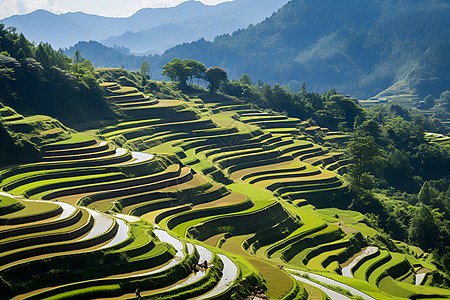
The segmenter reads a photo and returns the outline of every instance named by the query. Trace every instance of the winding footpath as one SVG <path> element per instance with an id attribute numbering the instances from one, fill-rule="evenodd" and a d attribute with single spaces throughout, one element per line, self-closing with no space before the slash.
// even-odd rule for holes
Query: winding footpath
<path id="1" fill-rule="evenodd" d="M 302 277 L 295 275 L 290 275 L 296 280 L 307 284 L 317 288 L 324 292 L 325 294 L 333 300 L 350 300 L 352 299 L 339 293 L 329 289 L 317 283 Z"/>
<path id="2" fill-rule="evenodd" d="M 378 248 L 376 247 L 368 247 L 359 255 L 347 266 L 343 268 L 342 269 L 342 275 L 346 277 L 353 278 L 354 278 L 353 273 L 352 275 L 351 269 L 363 258 L 369 255 L 376 253 L 378 250 Z"/>
<path id="3" fill-rule="evenodd" d="M 219 282 L 213 290 L 206 294 L 196 299 L 206 299 L 214 297 L 219 295 L 226 291 L 233 283 L 237 277 L 239 272 L 237 266 L 227 256 L 222 254 L 217 254 L 222 261 L 224 265 L 222 276 Z"/>
<path id="4" fill-rule="evenodd" d="M 332 279 L 313 273 L 301 271 L 293 269 L 290 269 L 286 268 L 285 270 L 289 272 L 295 272 L 302 275 L 307 275 L 311 278 L 326 284 L 332 285 L 340 287 L 349 291 L 354 295 L 359 296 L 365 299 L 366 300 L 377 300 L 367 294 L 348 285 Z M 334 298 L 330 296 L 333 299 L 349 299 L 347 298 Z M 291 274 L 296 280 L 298 276 Z M 345 297 L 347 297 L 340 294 L 338 295 Z"/>

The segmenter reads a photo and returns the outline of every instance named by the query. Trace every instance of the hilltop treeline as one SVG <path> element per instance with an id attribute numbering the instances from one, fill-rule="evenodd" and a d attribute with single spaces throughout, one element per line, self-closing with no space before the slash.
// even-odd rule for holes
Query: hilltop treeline
<path id="1" fill-rule="evenodd" d="M 91 122 L 115 117 L 112 111 L 104 102 L 102 93 L 93 75 L 94 69 L 88 61 L 73 64 L 72 59 L 67 57 L 62 50 L 56 51 L 49 44 L 41 43 L 36 46 L 27 40 L 23 34 L 16 33 L 14 28 L 7 28 L 0 23 L 0 100 L 3 104 L 13 107 L 21 114 L 45 114 L 57 118 L 67 125 L 76 127 L 79 123 Z"/>

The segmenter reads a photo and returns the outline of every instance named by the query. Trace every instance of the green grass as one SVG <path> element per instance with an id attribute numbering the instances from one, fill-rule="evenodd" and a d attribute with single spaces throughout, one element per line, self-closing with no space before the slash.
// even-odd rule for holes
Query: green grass
<path id="1" fill-rule="evenodd" d="M 93 137 L 81 134 L 73 134 L 70 139 L 65 140 L 57 142 L 48 145 L 57 145 L 74 144 L 81 143 L 93 140 Z"/>
<path id="2" fill-rule="evenodd" d="M 389 269 L 395 267 L 398 269 L 398 265 L 405 261 L 405 257 L 403 254 L 395 253 L 391 253 L 392 258 L 387 262 L 384 264 L 380 266 L 371 273 L 368 279 L 369 283 L 376 285 L 377 285 L 380 279 L 380 276 Z"/>
<path id="3" fill-rule="evenodd" d="M 319 227 L 320 230 L 311 232 L 306 231 L 302 238 L 294 243 L 289 245 L 281 250 L 282 255 L 284 260 L 291 264 L 294 264 L 301 267 L 303 266 L 302 260 L 309 251 L 311 247 L 316 247 L 321 244 L 328 243 L 335 241 L 339 241 L 342 237 L 338 227 L 333 225 L 328 225 L 324 228 Z"/>
<path id="4" fill-rule="evenodd" d="M 388 300 L 397 299 L 388 293 L 381 291 L 381 290 L 365 281 L 353 278 L 344 277 L 340 275 L 327 272 L 319 271 L 314 271 L 314 273 L 330 278 L 342 283 L 346 284 L 363 292 L 364 292 L 378 300 Z"/>
<path id="5" fill-rule="evenodd" d="M 66 178 L 58 178 L 46 180 L 38 181 L 23 185 L 12 190 L 10 192 L 14 194 L 21 195 L 29 192 L 35 189 L 40 188 L 44 188 L 47 186 L 51 186 L 54 184 L 63 183 L 67 183 L 66 187 L 78 186 L 80 182 L 89 180 L 102 179 L 105 179 L 101 181 L 107 182 L 112 178 L 117 178 L 117 176 L 123 176 L 125 179 L 125 174 L 117 172 L 111 172 L 113 173 L 95 174 L 88 175 L 82 176 L 77 176 Z M 32 193 L 31 194 L 36 196 L 34 197 L 39 197 L 48 192 L 48 190 L 36 194 Z M 52 189 L 51 187 L 48 189 Z"/>
<path id="6" fill-rule="evenodd" d="M 270 202 L 266 203 L 262 202 L 259 203 L 255 203 L 255 204 L 252 208 L 245 210 L 233 213 L 227 214 L 222 214 L 200 218 L 194 219 L 187 222 L 185 222 L 179 225 L 172 229 L 174 232 L 183 237 L 189 228 L 195 225 L 226 216 L 234 216 L 247 214 L 255 212 L 261 210 L 274 203 L 275 202 Z"/>
<path id="7" fill-rule="evenodd" d="M 370 276 L 372 274 L 368 272 L 374 272 L 373 268 L 377 263 L 378 265 L 380 261 L 384 261 L 388 260 L 390 255 L 389 251 L 384 250 L 380 250 L 380 255 L 374 257 L 364 262 L 354 273 L 354 277 L 363 280 L 368 280 Z"/>
<path id="8" fill-rule="evenodd" d="M 299 209 L 292 206 L 293 205 L 284 204 L 284 206 L 290 214 L 298 216 L 303 224 L 302 226 L 293 232 L 287 237 L 285 239 L 281 240 L 266 248 L 265 253 L 263 254 L 267 255 L 279 247 L 278 251 L 282 249 L 291 242 L 297 239 L 297 237 L 307 234 L 313 230 L 324 228 L 325 224 L 324 220 L 313 213 L 309 213 L 301 208 Z M 281 253 L 275 253 L 270 256 L 278 257 Z M 280 246 L 283 245 L 283 247 Z"/>
<path id="9" fill-rule="evenodd" d="M 241 183 L 235 183 L 225 186 L 232 191 L 244 194 L 245 195 L 250 199 L 256 203 L 261 202 L 273 202 L 273 195 L 271 192 L 264 189 L 259 188 L 249 184 Z"/>
<path id="10" fill-rule="evenodd" d="M 19 203 L 19 201 L 15 199 L 4 195 L 0 195 L 0 209 L 6 207 L 15 205 Z"/>
<path id="11" fill-rule="evenodd" d="M 307 266 L 309 268 L 317 270 L 323 270 L 325 271 L 326 266 L 323 265 L 323 264 L 325 260 L 326 259 L 331 256 L 335 256 L 343 252 L 347 249 L 347 247 L 344 247 L 340 248 L 324 252 L 321 253 L 315 256 L 311 259 L 308 261 Z"/>
<path id="12" fill-rule="evenodd" d="M 62 227 L 54 229 L 48 228 L 44 228 L 41 232 L 25 233 L 8 238 L 2 239 L 2 243 L 12 242 L 16 242 L 28 239 L 32 240 L 36 238 L 42 237 L 59 236 L 59 241 L 67 240 L 66 234 L 70 233 L 74 233 L 82 227 L 88 220 L 87 213 L 80 218 L 78 222 Z"/>
<path id="13" fill-rule="evenodd" d="M 60 209 L 60 206 L 54 203 L 50 202 L 46 203 L 40 202 L 26 201 L 28 202 L 22 202 L 25 206 L 26 207 L 18 211 L 13 212 L 5 216 L 1 217 L 1 219 L 9 220 L 14 219 L 20 219 L 26 217 L 44 215 L 48 213 L 50 213 Z"/>
<path id="14" fill-rule="evenodd" d="M 95 286 L 81 289 L 77 289 L 59 294 L 47 298 L 45 298 L 49 300 L 68 299 L 72 299 L 75 297 L 89 298 L 95 295 L 98 295 L 99 293 L 103 295 L 107 295 L 109 294 L 113 295 L 120 291 L 121 289 L 120 285 L 118 284 L 113 284 L 111 285 Z"/>

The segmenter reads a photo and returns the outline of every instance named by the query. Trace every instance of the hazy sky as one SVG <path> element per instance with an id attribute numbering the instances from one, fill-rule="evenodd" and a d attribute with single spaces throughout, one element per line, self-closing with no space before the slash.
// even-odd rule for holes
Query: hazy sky
<path id="1" fill-rule="evenodd" d="M 141 8 L 148 7 L 168 7 L 177 5 L 187 0 L 99 0 L 0 0 L 0 19 L 17 14 L 25 14 L 33 11 L 37 9 L 43 9 L 57 13 L 81 11 L 88 13 L 109 16 L 129 16 Z M 205 4 L 216 4 L 231 0 L 200 0 Z"/>

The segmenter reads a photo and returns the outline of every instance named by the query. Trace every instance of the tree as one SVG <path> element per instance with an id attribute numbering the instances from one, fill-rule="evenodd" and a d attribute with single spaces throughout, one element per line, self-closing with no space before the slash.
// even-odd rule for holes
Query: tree
<path id="1" fill-rule="evenodd" d="M 18 54 L 18 58 L 33 57 L 32 50 L 32 45 L 25 37 L 22 32 L 14 42 L 14 47 Z M 22 49 L 22 51 L 19 50 Z"/>
<path id="2" fill-rule="evenodd" d="M 143 61 L 140 67 L 140 72 L 143 78 L 148 79 L 150 79 L 150 73 L 151 69 L 150 65 L 147 61 Z"/>
<path id="3" fill-rule="evenodd" d="M 306 94 L 307 90 L 306 89 L 306 84 L 304 81 L 301 86 L 301 90 L 300 93 L 302 94 Z"/>
<path id="4" fill-rule="evenodd" d="M 45 48 L 43 43 L 40 43 L 36 49 L 35 53 L 35 57 L 45 68 L 49 68 L 51 64 L 50 58 L 49 54 Z"/>
<path id="5" fill-rule="evenodd" d="M 83 59 L 83 58 L 80 52 L 78 51 L 80 50 L 76 50 L 75 54 L 74 55 L 73 62 L 75 65 L 75 72 L 78 72 L 78 63 L 81 63 Z"/>
<path id="6" fill-rule="evenodd" d="M 241 84 L 245 84 L 251 86 L 252 84 L 252 82 L 250 76 L 247 74 L 243 73 L 240 77 L 240 80 L 239 80 Z"/>
<path id="7" fill-rule="evenodd" d="M 358 114 L 355 118 L 355 120 L 353 126 L 354 129 L 358 128 L 361 124 L 362 126 L 362 122 L 363 122 L 361 117 Z"/>
<path id="8" fill-rule="evenodd" d="M 76 50 L 75 54 L 74 55 L 74 63 L 77 64 L 82 62 L 83 60 L 83 58 L 80 52 L 78 51 L 80 50 Z"/>
<path id="9" fill-rule="evenodd" d="M 190 59 L 184 59 L 183 62 L 185 66 L 188 70 L 188 78 L 191 84 L 193 83 L 193 79 L 196 78 L 198 79 L 198 82 L 205 77 L 206 68 L 204 64 L 194 60 Z"/>
<path id="10" fill-rule="evenodd" d="M 374 170 L 375 161 L 374 158 L 379 155 L 379 146 L 375 142 L 373 136 L 365 136 L 361 137 L 357 137 L 353 138 L 349 145 L 350 152 L 351 156 L 351 163 L 349 167 L 350 175 L 352 179 L 353 183 L 360 187 L 362 182 L 362 178 L 368 177 L 363 174 L 369 173 Z"/>
<path id="11" fill-rule="evenodd" d="M 442 92 L 440 96 L 440 98 L 444 103 L 445 104 L 450 106 L 450 91 L 448 90 L 443 92 Z"/>
<path id="12" fill-rule="evenodd" d="M 431 187 L 430 186 L 428 182 L 426 180 L 423 185 L 419 192 L 418 196 L 419 202 L 424 203 L 422 204 L 430 205 L 432 198 L 434 198 L 433 188 Z"/>
<path id="13" fill-rule="evenodd" d="M 173 81 L 178 81 L 182 87 L 186 87 L 188 83 L 186 83 L 190 75 L 190 72 L 186 65 L 182 60 L 178 58 L 174 58 L 172 61 L 166 64 L 161 68 L 164 70 L 161 74 L 169 78 Z"/>
<path id="14" fill-rule="evenodd" d="M 226 81 L 228 80 L 226 71 L 223 69 L 219 67 L 211 67 L 206 70 L 205 77 L 206 81 L 210 82 L 209 83 L 210 92 L 213 93 L 219 88 L 221 83 Z"/>
<path id="15" fill-rule="evenodd" d="M 415 216 L 412 218 L 409 230 L 409 234 L 408 236 L 411 243 L 417 245 L 425 250 L 431 249 L 437 246 L 439 239 L 439 227 L 436 222 L 435 218 L 429 209 L 426 205 L 422 205 L 416 212 Z"/>
<path id="16" fill-rule="evenodd" d="M 427 109 L 431 108 L 435 106 L 435 102 L 433 96 L 430 94 L 426 96 L 423 101 L 425 102 L 425 108 Z"/>

